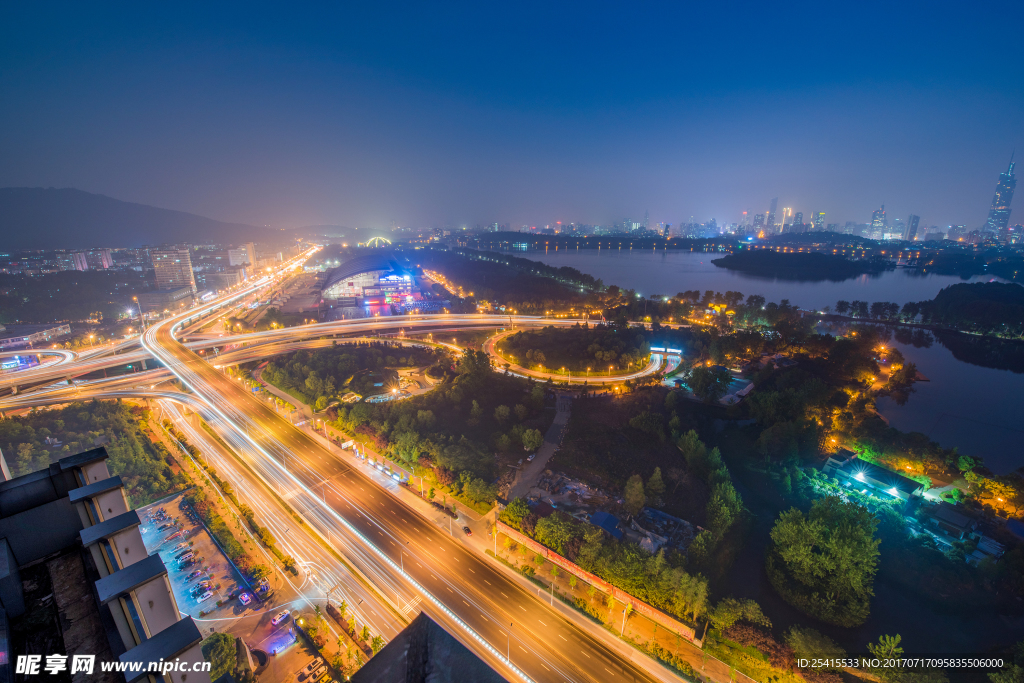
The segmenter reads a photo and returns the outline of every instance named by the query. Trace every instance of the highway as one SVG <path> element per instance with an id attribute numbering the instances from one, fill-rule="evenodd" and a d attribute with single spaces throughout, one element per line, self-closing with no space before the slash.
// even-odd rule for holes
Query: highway
<path id="1" fill-rule="evenodd" d="M 483 350 L 492 358 L 496 360 L 499 367 L 503 367 L 505 363 L 510 363 L 510 372 L 538 380 L 566 381 L 571 387 L 574 378 L 565 373 L 534 370 L 514 363 L 508 360 L 498 352 L 497 345 L 502 339 L 516 332 L 516 330 L 507 330 L 487 339 L 483 346 Z M 598 371 L 592 375 L 578 375 L 575 379 L 576 384 L 582 387 L 586 382 L 587 386 L 595 385 L 614 384 L 643 377 L 654 373 L 661 369 L 662 361 L 661 355 L 653 354 L 648 364 L 642 370 L 624 375 L 610 375 L 601 376 Z M 572 320 L 572 324 L 584 321 Z"/>
<path id="2" fill-rule="evenodd" d="M 361 628 L 364 623 L 374 632 L 389 640 L 407 624 L 364 581 L 336 559 L 322 544 L 313 529 L 297 523 L 279 499 L 275 497 L 252 468 L 264 468 L 260 455 L 248 442 L 222 423 L 201 399 L 176 392 L 162 392 L 157 403 L 160 418 L 169 418 L 192 444 L 196 445 L 221 478 L 231 482 L 238 499 L 252 508 L 261 524 L 270 529 L 282 551 L 296 559 L 300 573 L 297 578 L 282 570 L 278 573 L 290 589 L 289 597 L 264 606 L 261 612 L 275 612 L 283 608 L 294 609 L 302 605 L 312 608 L 314 599 L 320 605 L 329 589 L 334 603 L 345 600 Z M 190 407 L 233 449 L 234 453 L 229 452 L 187 414 Z M 268 566 L 276 566 L 275 560 L 252 535 L 247 525 L 242 524 L 242 529 L 249 535 L 254 547 L 260 549 Z M 302 501 L 293 501 L 299 515 L 304 516 L 310 512 L 300 507 Z M 264 478 L 274 478 L 276 473 L 271 469 L 264 469 L 261 473 Z M 335 641 L 339 636 L 332 621 L 328 621 Z M 214 623 L 217 630 L 224 630 L 223 623 Z M 189 458 L 188 454 L 179 454 L 178 458 Z M 242 466 L 235 457 L 242 460 L 248 467 Z M 198 618 L 201 628 L 205 619 Z"/>
<path id="3" fill-rule="evenodd" d="M 404 332 L 416 334 L 499 328 L 537 328 L 550 325 L 571 326 L 585 321 L 566 319 L 554 320 L 529 316 L 508 316 L 475 314 L 449 315 L 394 316 L 327 322 L 187 342 L 186 347 L 193 351 L 247 345 L 266 344 L 313 339 L 325 336 Z M 139 364 L 153 357 L 148 349 L 134 350 L 114 355 L 109 347 L 101 347 L 99 351 L 89 355 L 80 353 L 78 359 L 49 364 L 0 376 L 0 390 L 21 386 L 36 385 L 80 376 L 114 367 Z M 649 365 L 637 373 L 590 378 L 590 384 L 620 382 L 650 374 L 658 370 L 661 364 L 653 358 Z M 523 369 L 518 374 L 545 379 L 549 376 L 556 381 L 564 381 L 566 376 L 555 373 L 540 373 Z M 118 348 L 125 348 L 135 343 L 135 339 L 119 343 Z M 486 349 L 495 358 L 502 359 L 490 349 Z"/>
<path id="4" fill-rule="evenodd" d="M 531 592 L 448 533 L 402 503 L 359 470 L 336 457 L 314 437 L 298 429 L 174 338 L 174 330 L 193 312 L 152 326 L 143 337 L 143 346 L 190 389 L 205 400 L 220 419 L 241 434 L 261 453 L 262 471 L 276 471 L 275 479 L 286 482 L 280 491 L 289 503 L 299 498 L 307 507 L 307 521 L 338 545 L 340 552 L 376 582 L 405 587 L 395 598 L 399 601 L 419 598 L 422 607 L 506 677 L 540 681 L 643 681 L 658 680 L 589 632 L 540 602 Z M 503 316 L 495 316 L 491 324 L 508 320 Z M 482 322 L 490 316 L 466 316 Z"/>

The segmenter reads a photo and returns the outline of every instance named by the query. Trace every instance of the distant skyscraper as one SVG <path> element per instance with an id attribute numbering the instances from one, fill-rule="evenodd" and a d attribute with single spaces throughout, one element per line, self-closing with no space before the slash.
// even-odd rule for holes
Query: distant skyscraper
<path id="1" fill-rule="evenodd" d="M 760 213 L 755 215 L 753 222 L 753 227 L 756 232 L 764 228 L 765 222 L 765 214 Z"/>
<path id="2" fill-rule="evenodd" d="M 907 241 L 915 241 L 917 233 L 920 217 L 913 214 L 909 216 L 903 236 L 903 239 Z"/>
<path id="3" fill-rule="evenodd" d="M 998 181 L 988 217 L 984 229 L 996 233 L 1001 241 L 1005 243 L 1009 241 L 1009 234 L 1008 227 L 1011 210 L 1010 206 L 1016 183 L 1014 172 L 1015 165 L 1012 154 L 1007 171 L 1001 174 Z"/>
<path id="4" fill-rule="evenodd" d="M 885 211 L 884 204 L 872 213 L 871 226 L 872 233 L 877 230 L 880 231 L 886 226 Z"/>
<path id="5" fill-rule="evenodd" d="M 671 224 L 667 223 L 664 224 L 663 237 L 666 239 L 670 237 L 670 232 Z"/>
<path id="6" fill-rule="evenodd" d="M 813 220 L 814 230 L 820 232 L 825 230 L 825 212 L 818 212 L 813 215 Z"/>
<path id="7" fill-rule="evenodd" d="M 190 249 L 182 248 L 159 249 L 151 251 L 151 256 L 156 278 L 156 289 L 161 290 L 177 289 L 188 286 L 195 293 L 196 285 L 193 273 L 190 255 Z"/>
<path id="8" fill-rule="evenodd" d="M 649 211 L 645 209 L 645 213 L 643 222 L 643 226 L 644 230 L 647 230 L 649 226 Z"/>
<path id="9" fill-rule="evenodd" d="M 86 253 L 82 252 L 77 252 L 72 254 L 75 269 L 79 271 L 85 271 L 89 270 L 89 266 Z"/>
<path id="10" fill-rule="evenodd" d="M 795 212 L 793 222 L 794 226 L 803 226 L 803 212 Z"/>
<path id="11" fill-rule="evenodd" d="M 770 208 L 767 217 L 766 226 L 769 230 L 773 230 L 775 225 L 776 214 L 778 202 L 778 197 L 771 199 Z"/>

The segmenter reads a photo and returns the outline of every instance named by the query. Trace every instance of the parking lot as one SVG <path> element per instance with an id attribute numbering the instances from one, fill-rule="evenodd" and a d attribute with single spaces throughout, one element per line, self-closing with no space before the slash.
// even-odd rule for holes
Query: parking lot
<path id="1" fill-rule="evenodd" d="M 253 592 L 214 541 L 204 526 L 184 503 L 181 494 L 138 510 L 142 521 L 142 536 L 148 552 L 160 554 L 168 571 L 168 577 L 180 611 L 199 619 L 226 619 L 241 617 L 251 610 L 260 608 L 258 600 L 254 599 L 244 606 L 237 596 L 243 592 L 252 597 Z M 179 558 L 185 561 L 186 567 L 180 563 Z"/>

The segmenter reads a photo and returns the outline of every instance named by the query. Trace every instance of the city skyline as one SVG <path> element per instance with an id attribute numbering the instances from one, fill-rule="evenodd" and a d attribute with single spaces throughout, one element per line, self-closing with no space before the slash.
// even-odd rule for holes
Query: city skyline
<path id="1" fill-rule="evenodd" d="M 584 21 L 568 6 L 513 12 L 468 6 L 395 12 L 382 8 L 271 12 L 257 6 L 243 13 L 217 8 L 199 15 L 180 8 L 65 10 L 50 15 L 33 6 L 9 7 L 3 25 L 0 127 L 0 186 L 71 187 L 130 201 L 254 225 L 475 225 L 499 219 L 514 224 L 559 220 L 606 224 L 649 207 L 651 223 L 678 223 L 681 217 L 737 223 L 745 209 L 759 214 L 773 196 L 805 213 L 824 212 L 831 222 L 862 221 L 884 201 L 891 216 L 920 215 L 927 225 L 984 225 L 994 179 L 1014 147 L 1023 147 L 1024 75 L 1006 30 L 1024 9 L 1004 2 L 998 12 L 988 7 L 925 16 L 911 5 L 885 8 L 886 31 L 876 31 L 877 13 L 791 7 L 780 11 L 749 7 L 737 12 L 653 7 L 622 12 L 598 10 Z M 770 50 L 735 49 L 716 28 L 731 36 L 788 34 L 820 36 L 813 41 L 775 41 Z M 699 24 L 707 30 L 680 33 L 672 28 Z"/>

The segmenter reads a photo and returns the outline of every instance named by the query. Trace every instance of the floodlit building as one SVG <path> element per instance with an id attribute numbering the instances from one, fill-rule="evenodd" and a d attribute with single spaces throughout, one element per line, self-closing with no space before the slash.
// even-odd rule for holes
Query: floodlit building
<path id="1" fill-rule="evenodd" d="M 138 301 L 143 313 L 160 313 L 166 311 L 174 312 L 183 310 L 193 303 L 195 292 L 194 287 L 183 286 L 175 288 L 145 292 L 138 294 Z"/>
<path id="2" fill-rule="evenodd" d="M 920 218 L 919 216 L 911 214 L 909 217 L 905 227 L 905 231 L 902 238 L 907 241 L 915 241 L 917 235 Z"/>
<path id="3" fill-rule="evenodd" d="M 987 221 L 984 229 L 996 233 L 1004 244 L 1009 241 L 1009 235 L 1008 228 L 1011 211 L 1010 205 L 1016 183 L 1014 171 L 1015 165 L 1012 154 L 1007 171 L 1000 175 L 992 201 Z"/>
<path id="4" fill-rule="evenodd" d="M 858 458 L 852 451 L 844 449 L 829 456 L 823 468 L 825 473 L 836 477 L 844 487 L 881 497 L 890 496 L 906 501 L 913 497 L 920 497 L 924 491 L 924 485 L 903 475 Z"/>
<path id="5" fill-rule="evenodd" d="M 157 290 L 173 290 L 188 286 L 194 295 L 196 289 L 196 284 L 193 272 L 190 252 L 189 248 L 171 248 L 169 249 L 158 249 L 151 251 L 151 257 L 155 273 Z"/>
<path id="6" fill-rule="evenodd" d="M 24 325 L 8 326 L 0 325 L 0 350 L 6 350 L 26 348 L 47 347 L 55 340 L 71 334 L 69 324 L 51 325 Z"/>
<path id="7" fill-rule="evenodd" d="M 418 300 L 421 295 L 419 286 L 413 273 L 400 265 L 392 252 L 382 251 L 375 251 L 355 257 L 341 264 L 329 272 L 321 290 L 323 299 L 336 302 L 340 305 L 370 305 L 399 304 Z"/>

